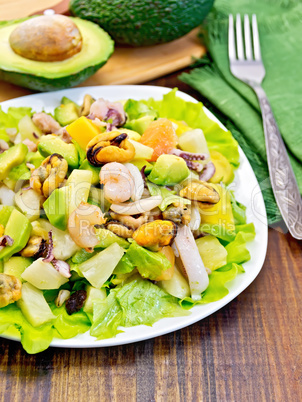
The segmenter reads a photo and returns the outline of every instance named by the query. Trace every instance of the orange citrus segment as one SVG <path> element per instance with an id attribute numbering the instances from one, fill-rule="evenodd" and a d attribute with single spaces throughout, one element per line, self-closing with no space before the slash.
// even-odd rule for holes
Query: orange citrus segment
<path id="1" fill-rule="evenodd" d="M 140 140 L 141 143 L 154 149 L 153 155 L 151 161 L 156 161 L 160 155 L 169 153 L 173 148 L 175 148 L 178 142 L 178 138 L 175 132 L 172 122 L 168 119 L 162 118 L 151 123 L 145 131 L 142 136 Z"/>

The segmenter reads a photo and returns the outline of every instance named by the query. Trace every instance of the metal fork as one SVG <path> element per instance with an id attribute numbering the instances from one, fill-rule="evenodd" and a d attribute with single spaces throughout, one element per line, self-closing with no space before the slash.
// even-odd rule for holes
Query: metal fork
<path id="1" fill-rule="evenodd" d="M 230 66 L 230 70 L 235 77 L 250 86 L 254 91 L 258 98 L 262 114 L 263 123 L 269 172 L 271 182 L 276 201 L 282 216 L 287 227 L 292 236 L 297 239 L 302 239 L 302 202 L 297 183 L 279 130 L 266 95 L 261 85 L 265 75 L 265 70 L 261 56 L 260 45 L 256 15 L 252 15 L 252 31 L 253 43 L 252 45 L 249 15 L 244 15 L 244 39 L 243 41 L 241 16 L 237 13 L 236 20 L 236 33 L 234 27 L 234 20 L 232 15 L 229 15 L 229 26 L 228 47 Z"/>

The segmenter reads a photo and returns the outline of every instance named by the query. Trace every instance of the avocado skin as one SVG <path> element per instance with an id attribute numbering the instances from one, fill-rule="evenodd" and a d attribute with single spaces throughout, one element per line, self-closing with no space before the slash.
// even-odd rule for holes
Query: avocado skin
<path id="1" fill-rule="evenodd" d="M 214 0 L 162 0 L 145 2 L 145 0 L 71 0 L 69 8 L 72 14 L 83 19 L 89 20 L 98 24 L 106 31 L 110 34 L 117 43 L 138 46 L 152 45 L 172 41 L 186 34 L 201 23 L 213 6 Z"/>
<path id="2" fill-rule="evenodd" d="M 76 86 L 84 81 L 99 70 L 107 61 L 107 60 L 94 66 L 91 66 L 84 69 L 75 74 L 63 77 L 50 79 L 45 77 L 40 77 L 33 75 L 0 70 L 0 79 L 14 84 L 37 91 L 44 92 L 58 90 Z"/>

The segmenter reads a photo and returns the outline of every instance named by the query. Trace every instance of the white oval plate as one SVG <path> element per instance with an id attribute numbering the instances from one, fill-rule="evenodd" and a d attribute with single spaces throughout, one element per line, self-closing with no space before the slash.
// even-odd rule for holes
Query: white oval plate
<path id="1" fill-rule="evenodd" d="M 244 264 L 245 273 L 237 276 L 233 281 L 228 283 L 229 294 L 220 300 L 206 305 L 199 305 L 192 308 L 189 316 L 170 318 L 165 318 L 157 322 L 151 327 L 142 325 L 125 329 L 125 333 L 120 333 L 114 338 L 103 340 L 96 340 L 87 333 L 79 335 L 71 339 L 66 340 L 60 339 L 54 339 L 49 346 L 67 348 L 80 348 L 103 347 L 127 344 L 152 338 L 178 330 L 194 323 L 210 315 L 230 302 L 252 283 L 260 271 L 265 259 L 267 247 L 267 233 L 268 235 L 266 212 L 262 194 L 254 173 L 245 155 L 240 148 L 240 166 L 236 172 L 235 179 L 231 186 L 235 193 L 237 200 L 246 205 L 247 222 L 254 222 L 256 233 L 256 239 L 247 246 L 251 254 L 251 260 Z M 43 109 L 47 112 L 53 112 L 54 108 L 59 105 L 62 96 L 68 97 L 80 104 L 87 93 L 96 98 L 101 97 L 113 101 L 131 98 L 138 100 L 152 97 L 158 99 L 171 90 L 170 88 L 150 86 L 128 86 L 101 86 L 83 87 L 46 93 L 40 93 L 6 101 L 0 104 L 5 112 L 9 106 L 30 106 L 37 112 Z M 197 102 L 194 98 L 182 92 L 178 92 L 177 95 L 187 101 Z M 204 108 L 208 116 L 219 123 L 224 130 L 226 129 L 208 109 Z M 19 340 L 17 336 L 2 334 L 3 338 Z"/>

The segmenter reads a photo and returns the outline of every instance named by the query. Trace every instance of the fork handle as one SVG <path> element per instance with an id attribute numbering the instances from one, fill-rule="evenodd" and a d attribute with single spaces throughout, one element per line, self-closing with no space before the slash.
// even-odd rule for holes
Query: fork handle
<path id="1" fill-rule="evenodd" d="M 266 94 L 262 87 L 253 83 L 253 88 L 258 97 L 262 114 L 265 138 L 267 158 L 270 178 L 276 201 L 282 216 L 287 227 L 292 236 L 297 239 L 302 239 L 302 202 L 296 179 L 283 141 Z"/>

